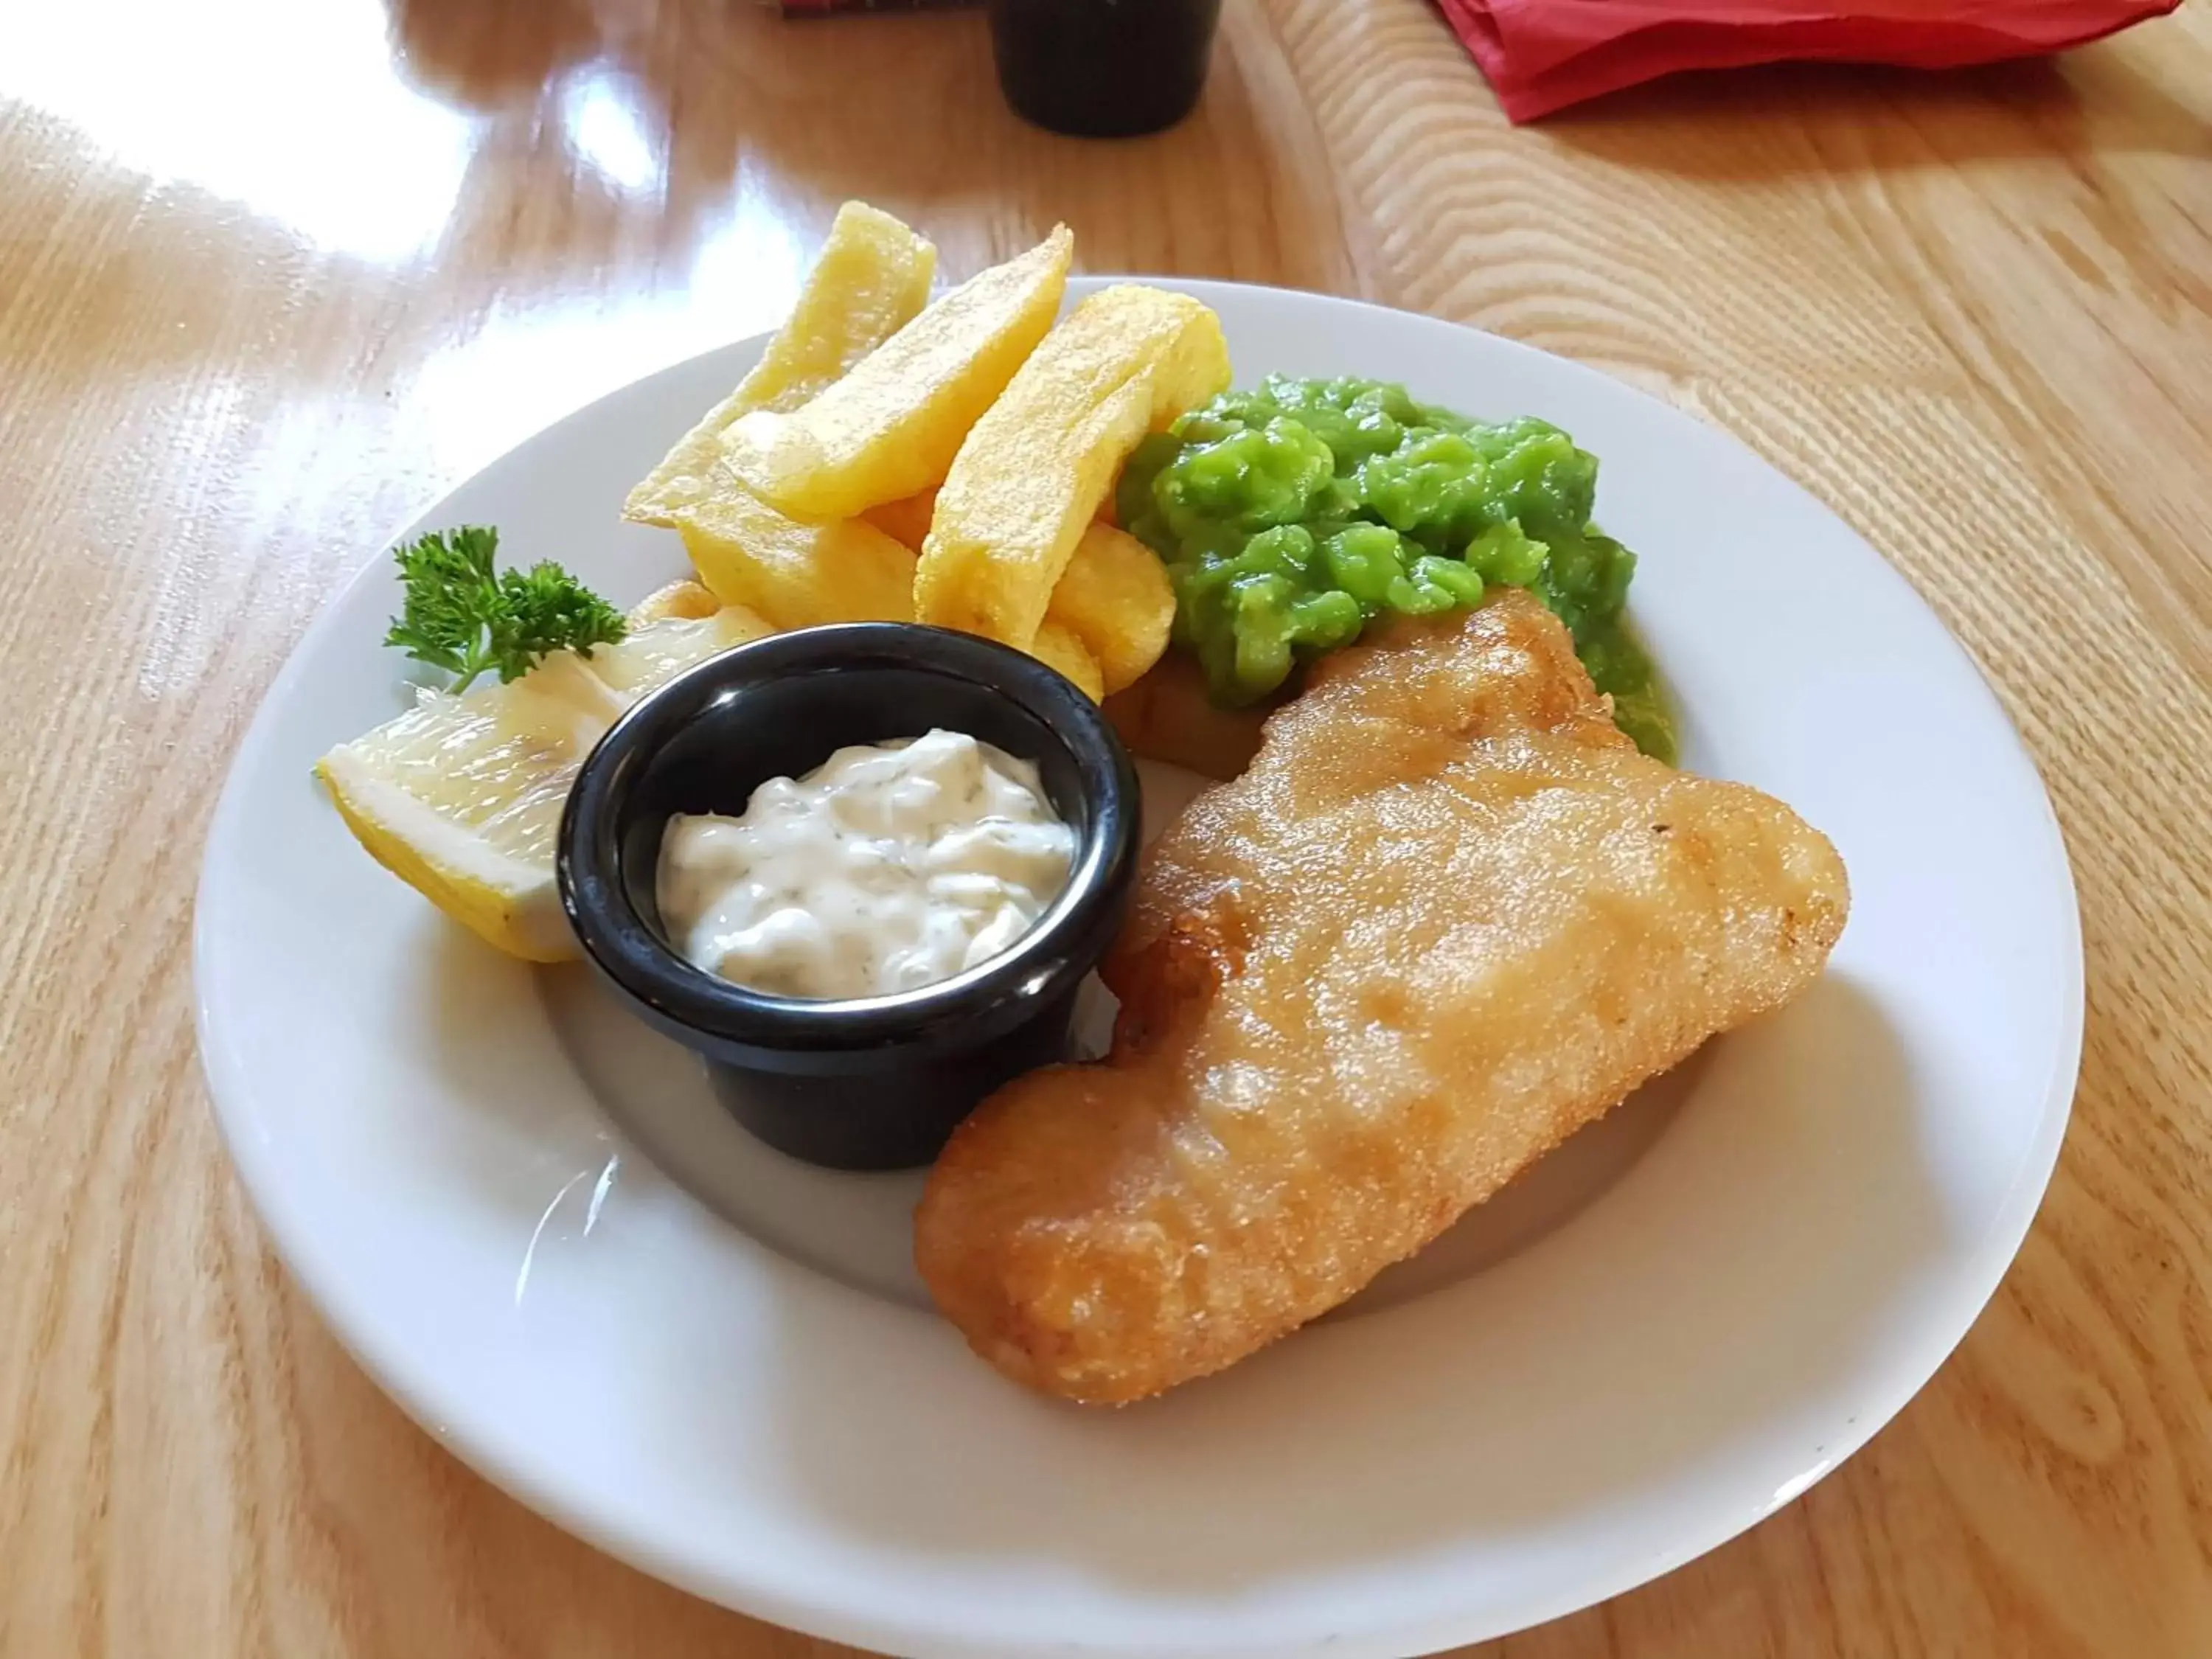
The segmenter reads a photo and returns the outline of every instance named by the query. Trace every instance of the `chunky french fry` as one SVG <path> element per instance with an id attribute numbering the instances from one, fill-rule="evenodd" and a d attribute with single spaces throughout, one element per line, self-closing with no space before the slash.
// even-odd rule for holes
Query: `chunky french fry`
<path id="1" fill-rule="evenodd" d="M 631 496 L 627 515 L 679 530 L 701 581 L 673 584 L 641 603 L 633 620 L 732 618 L 726 607 L 744 607 L 764 629 L 864 619 L 912 620 L 916 558 L 936 514 L 937 483 L 872 505 L 864 516 L 801 521 L 744 483 L 725 435 L 741 416 L 757 410 L 812 420 L 824 395 L 922 305 L 934 252 L 898 222 L 854 203 L 842 211 L 799 308 L 751 375 L 688 436 Z M 1137 678 L 1159 653 L 1174 603 L 1164 569 L 1148 550 L 1103 524 L 1078 541 L 1046 619 L 1019 643 L 1097 698 Z M 928 422 L 962 419 L 941 395 L 933 404 L 924 380 L 944 392 L 948 365 L 985 379 L 980 394 L 988 403 L 1014 374 L 1012 364 L 994 372 L 981 360 L 1007 345 L 1009 319 L 1030 305 L 1048 323 L 1065 280 L 1068 240 L 1059 234 L 1024 259 L 978 279 L 964 308 L 932 307 L 920 332 L 928 350 L 874 392 L 849 398 L 846 415 L 888 414 L 903 396 L 907 436 L 927 442 Z M 1213 392 L 1203 350 L 1183 355 L 1200 368 L 1179 372 L 1164 347 L 1148 367 L 1144 385 L 1124 392 L 1133 444 L 1160 396 L 1186 404 Z M 978 346 L 994 315 L 999 321 L 995 347 Z M 1210 380 L 1195 392 L 1178 389 L 1193 378 Z M 967 428 L 952 432 L 944 465 Z M 977 349 L 954 363 L 961 343 Z"/>
<path id="2" fill-rule="evenodd" d="M 732 485 L 722 465 L 721 434 L 742 416 L 754 410 L 788 410 L 805 404 L 919 314 L 926 305 L 936 262 L 934 247 L 893 216 L 854 201 L 842 207 L 794 309 L 755 367 L 729 398 L 712 410 L 629 496 L 623 515 L 631 520 L 677 528 L 677 514 Z"/>
<path id="3" fill-rule="evenodd" d="M 969 434 L 941 489 L 917 574 L 916 615 L 923 621 L 985 635 L 1025 648 L 1046 617 L 1056 586 L 1130 452 L 1144 436 L 1228 386 L 1231 365 L 1218 318 L 1189 296 L 1135 285 L 1118 285 L 1089 297 L 1050 335 Z"/>
<path id="4" fill-rule="evenodd" d="M 1141 678 L 1164 653 L 1175 611 L 1175 594 L 1164 565 L 1147 546 L 1101 519 L 1085 532 L 1053 595 L 1047 618 L 1082 646 L 1109 695 Z M 871 510 L 864 519 L 918 552 L 929 532 L 937 492 L 933 490 Z M 1060 666 L 1048 651 L 1073 660 L 1064 639 L 1034 653 Z M 1071 674 L 1080 684 L 1091 683 L 1084 674 Z"/>
<path id="5" fill-rule="evenodd" d="M 1133 684 L 1156 664 L 1166 650 L 1176 609 L 1176 595 L 1164 564 L 1146 544 L 1104 522 L 1094 522 L 1083 534 L 1051 597 L 1046 621 L 1060 624 L 1079 638 L 1099 664 L 1105 690 L 1109 695 Z"/>
<path id="6" fill-rule="evenodd" d="M 1049 331 L 1061 299 L 1073 252 L 1073 237 L 1063 226 L 1030 252 L 984 272 L 936 301 L 818 396 L 789 413 L 759 409 L 740 416 L 720 438 L 732 471 L 758 494 L 794 519 L 842 520 L 923 491 L 943 481 L 963 440 Z"/>
<path id="7" fill-rule="evenodd" d="M 863 203 L 849 202 L 842 206 L 794 309 L 737 392 L 745 412 L 757 409 L 788 412 L 804 405 L 835 383 L 917 316 L 927 307 L 937 264 L 935 246 L 899 220 Z"/>
<path id="8" fill-rule="evenodd" d="M 931 489 L 917 495 L 872 508 L 863 517 L 918 554 L 927 537 L 933 515 L 938 490 Z"/>
<path id="9" fill-rule="evenodd" d="M 1102 702 L 1105 695 L 1099 662 L 1080 639 L 1060 623 L 1048 620 L 1039 628 L 1026 650 L 1033 656 L 1071 680 L 1094 702 Z"/>
<path id="10" fill-rule="evenodd" d="M 786 629 L 848 620 L 912 621 L 914 555 L 894 538 L 861 520 L 811 524 L 791 520 L 741 487 L 687 507 L 677 520 L 687 550 L 702 580 L 724 605 L 746 605 L 777 628 Z"/>

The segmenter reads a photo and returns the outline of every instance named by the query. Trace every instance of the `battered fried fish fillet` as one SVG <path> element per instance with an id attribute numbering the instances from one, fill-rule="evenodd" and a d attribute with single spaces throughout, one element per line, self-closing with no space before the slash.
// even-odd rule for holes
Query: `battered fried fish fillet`
<path id="1" fill-rule="evenodd" d="M 1847 916 L 1846 874 L 1832 845 L 1784 806 L 1747 787 L 1694 778 L 1641 756 L 1613 724 L 1556 619 L 1517 591 L 1462 616 L 1413 625 L 1324 660 L 1304 694 L 1273 720 L 1250 770 L 1197 799 L 1147 857 L 1130 924 L 1103 971 L 1124 1008 L 1109 1060 L 1030 1073 L 990 1098 L 957 1133 L 931 1176 L 917 1218 L 917 1263 L 938 1305 L 984 1358 L 1021 1383 L 1089 1404 L 1130 1402 L 1227 1366 L 1341 1303 L 1560 1142 L 1715 1035 L 1787 1001 L 1815 979 Z"/>

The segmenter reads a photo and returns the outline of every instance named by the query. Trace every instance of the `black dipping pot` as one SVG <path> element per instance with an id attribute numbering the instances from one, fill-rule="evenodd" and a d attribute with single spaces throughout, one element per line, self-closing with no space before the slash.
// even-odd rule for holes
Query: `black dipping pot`
<path id="1" fill-rule="evenodd" d="M 1139 787 L 1126 750 L 1096 706 L 1066 679 L 1026 655 L 978 637 L 902 623 L 856 623 L 779 634 L 711 659 L 644 698 L 612 727 L 582 766 L 563 815 L 556 862 L 562 899 L 590 962 L 638 1017 L 704 1056 L 719 1097 L 738 1121 L 769 1146 L 812 1164 L 855 1170 L 909 1167 L 930 1162 L 959 1121 L 984 1097 L 1016 1075 L 1066 1056 L 1076 991 L 1109 945 L 1122 920 L 1139 848 Z M 656 902 L 657 866 L 665 824 L 675 813 L 743 813 L 755 788 L 772 777 L 804 775 L 842 746 L 923 735 L 934 727 L 964 732 L 1037 765 L 1046 794 L 1078 839 L 1069 884 L 1029 934 L 1002 956 L 949 980 L 896 995 L 838 1001 L 789 999 L 745 989 L 691 965 L 666 942 Z"/>
<path id="2" fill-rule="evenodd" d="M 989 0 L 995 59 L 1004 95 L 1018 115 L 1050 131 L 1081 137 L 1128 137 L 1160 131 L 1180 121 L 1194 107 L 1207 75 L 1221 0 Z"/>

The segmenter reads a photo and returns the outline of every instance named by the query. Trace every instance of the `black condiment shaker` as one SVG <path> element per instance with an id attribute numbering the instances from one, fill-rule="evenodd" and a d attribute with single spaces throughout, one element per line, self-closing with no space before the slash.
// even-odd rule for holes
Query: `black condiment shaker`
<path id="1" fill-rule="evenodd" d="M 1053 131 L 1083 137 L 1128 137 L 1160 131 L 1182 119 L 1194 108 L 1205 82 L 1220 10 L 1220 0 L 988 0 L 1000 82 L 1009 103 L 1024 118 Z"/>

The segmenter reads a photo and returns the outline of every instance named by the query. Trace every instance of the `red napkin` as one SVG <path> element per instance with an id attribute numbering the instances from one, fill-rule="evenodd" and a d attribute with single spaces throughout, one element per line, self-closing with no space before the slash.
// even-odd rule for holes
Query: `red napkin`
<path id="1" fill-rule="evenodd" d="M 1790 59 L 1818 59 L 1941 69 L 2047 53 L 2086 42 L 2175 8 L 2179 0 L 1437 0 L 1449 23 L 1478 61 L 1510 120 L 1528 121 L 1578 101 L 1681 70 L 1735 67 Z"/>

